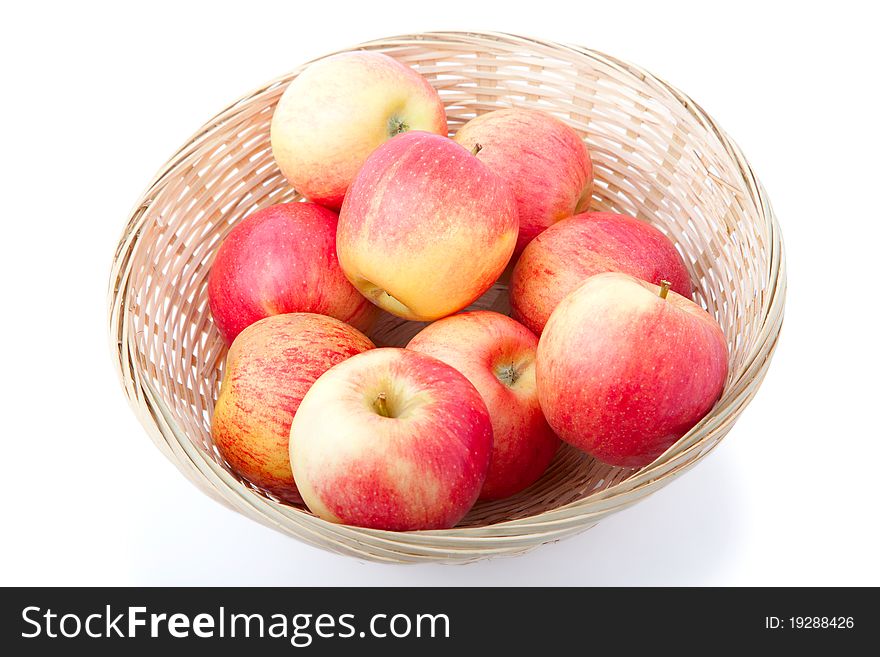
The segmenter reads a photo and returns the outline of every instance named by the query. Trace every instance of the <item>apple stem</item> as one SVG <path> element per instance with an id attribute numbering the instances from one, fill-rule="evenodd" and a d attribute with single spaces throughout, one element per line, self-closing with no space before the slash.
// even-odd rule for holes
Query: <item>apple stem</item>
<path id="1" fill-rule="evenodd" d="M 389 135 L 392 137 L 405 132 L 409 131 L 409 125 L 401 119 L 397 117 L 392 117 L 389 121 Z"/>
<path id="2" fill-rule="evenodd" d="M 377 395 L 375 403 L 375 407 L 379 415 L 386 417 L 391 417 L 387 404 L 387 397 L 385 392 L 381 392 Z"/>
<path id="3" fill-rule="evenodd" d="M 471 151 L 472 155 L 475 156 L 483 149 L 482 145 L 478 143 L 475 143 Z"/>
<path id="4" fill-rule="evenodd" d="M 664 279 L 660 281 L 660 286 L 659 295 L 661 299 L 666 299 L 671 286 L 671 282 Z"/>
<path id="5" fill-rule="evenodd" d="M 514 364 L 507 364 L 509 365 L 502 366 L 497 369 L 496 374 L 499 380 L 508 386 L 514 385 L 519 378 L 520 374 Z"/>

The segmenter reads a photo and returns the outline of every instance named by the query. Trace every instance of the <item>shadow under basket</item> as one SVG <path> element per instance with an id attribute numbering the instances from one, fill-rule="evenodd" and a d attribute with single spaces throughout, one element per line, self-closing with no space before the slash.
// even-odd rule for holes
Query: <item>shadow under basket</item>
<path id="1" fill-rule="evenodd" d="M 330 524 L 299 508 L 283 505 L 233 474 L 211 443 L 210 418 L 221 380 L 225 346 L 210 317 L 207 302 L 208 273 L 219 243 L 240 220 L 259 208 L 300 198 L 281 175 L 272 158 L 269 135 L 272 112 L 284 89 L 304 66 L 242 97 L 199 129 L 161 169 L 134 209 L 115 254 L 110 285 L 110 335 L 124 389 L 141 423 L 165 455 L 200 489 L 238 512 L 310 544 L 361 559 L 385 562 L 468 562 L 497 555 L 514 554 L 584 531 L 605 517 L 638 501 L 689 469 L 719 443 L 756 392 L 768 368 L 782 324 L 786 282 L 781 235 L 766 194 L 740 150 L 698 105 L 678 90 L 640 68 L 593 50 L 503 34 L 428 33 L 381 39 L 355 48 L 384 52 L 414 68 L 436 87 L 446 107 L 451 132 L 476 115 L 504 107 L 540 108 L 565 121 L 585 139 L 593 158 L 595 182 L 591 209 L 630 214 L 655 225 L 675 243 L 688 266 L 697 290 L 694 298 L 718 320 L 729 342 L 730 368 L 723 396 L 708 416 L 650 465 L 638 470 L 610 467 L 564 445 L 543 477 L 526 491 L 505 500 L 477 504 L 457 528 L 437 531 L 391 532 Z M 387 318 L 370 336 L 379 344 L 404 345 L 419 325 Z M 499 282 L 476 304 L 504 312 L 508 309 L 505 285 Z"/>

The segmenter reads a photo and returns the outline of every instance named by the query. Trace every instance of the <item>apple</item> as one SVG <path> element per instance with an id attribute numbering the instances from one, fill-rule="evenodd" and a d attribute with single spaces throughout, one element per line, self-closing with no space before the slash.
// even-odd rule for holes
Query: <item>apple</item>
<path id="1" fill-rule="evenodd" d="M 301 502 L 291 471 L 288 448 L 290 425 L 303 397 L 313 382 L 328 369 L 352 356 L 373 348 L 372 342 L 357 330 L 335 318 L 309 313 L 293 313 L 273 316 L 257 321 L 242 331 L 229 349 L 224 376 L 212 417 L 211 434 L 219 453 L 239 475 L 288 503 Z"/>
<path id="2" fill-rule="evenodd" d="M 267 316 L 295 312 L 308 312 L 330 315 L 363 331 L 369 330 L 378 314 L 376 310 L 349 282 L 339 266 L 335 246 L 337 214 L 314 203 L 287 203 L 267 207 L 247 217 L 231 231 L 219 248 L 209 274 L 208 297 L 210 310 L 215 324 L 228 345 L 246 327 Z"/>
<path id="3" fill-rule="evenodd" d="M 688 271 L 673 243 L 658 229 L 633 217 L 617 214 L 593 212 L 577 215 L 556 223 L 541 234 L 526 247 L 513 269 L 509 291 L 512 316 L 540 336 L 551 313 L 561 300 L 592 275 L 617 270 L 658 285 L 661 280 L 669 280 L 673 291 L 690 298 L 693 290 Z"/>
<path id="4" fill-rule="evenodd" d="M 492 111 L 474 118 L 459 129 L 454 139 L 469 150 L 479 144 L 481 148 L 477 157 L 485 163 L 509 185 L 515 196 L 520 222 L 520 229 L 515 253 L 519 254 L 526 245 L 541 232 L 556 222 L 587 209 L 591 199 L 593 179 L 592 162 L 586 146 L 574 129 L 548 113 L 539 110 L 514 108 Z"/>
<path id="5" fill-rule="evenodd" d="M 604 273 L 590 277 L 555 308 L 540 339 L 536 359 L 536 375 L 539 400 L 547 420 L 559 437 L 607 464 L 637 468 L 651 463 L 706 415 L 720 397 L 728 371 L 728 353 L 725 337 L 719 325 L 706 311 L 687 298 L 669 290 L 669 281 L 657 286 L 622 273 Z"/>
<path id="6" fill-rule="evenodd" d="M 291 185 L 308 199 L 334 209 L 340 208 L 347 189 L 365 160 L 374 149 L 393 136 L 409 130 L 422 130 L 447 135 L 447 122 L 443 105 L 435 89 L 416 71 L 388 56 L 377 52 L 359 51 L 334 55 L 312 63 L 287 86 L 273 114 L 270 133 L 272 152 L 278 166 Z"/>
<path id="7" fill-rule="evenodd" d="M 494 443 L 488 473 L 480 494 L 480 499 L 500 499 L 515 494 L 533 483 L 543 474 L 556 452 L 560 442 L 545 420 L 538 401 L 535 376 L 535 356 L 538 340 L 528 329 L 507 316 L 492 311 L 473 311 L 450 316 L 428 325 L 409 342 L 407 348 L 436 358 L 452 366 L 467 377 L 479 392 L 488 409 L 493 429 Z"/>
<path id="8" fill-rule="evenodd" d="M 290 453 L 294 478 L 308 508 L 316 515 L 328 521 L 371 528 L 400 531 L 450 528 L 458 523 L 476 501 L 485 478 L 492 449 L 492 427 L 486 405 L 473 385 L 460 372 L 436 359 L 414 351 L 391 347 L 374 349 L 352 357 L 322 374 L 304 397 L 290 429 Z"/>
<path id="9" fill-rule="evenodd" d="M 518 221 L 514 197 L 508 187 L 473 154 L 446 137 L 415 131 L 396 136 L 372 152 L 350 187 L 341 210 L 337 235 L 337 252 L 342 270 L 361 293 L 381 308 L 409 320 L 430 321 L 457 312 L 481 296 L 503 272 L 516 244 Z"/>

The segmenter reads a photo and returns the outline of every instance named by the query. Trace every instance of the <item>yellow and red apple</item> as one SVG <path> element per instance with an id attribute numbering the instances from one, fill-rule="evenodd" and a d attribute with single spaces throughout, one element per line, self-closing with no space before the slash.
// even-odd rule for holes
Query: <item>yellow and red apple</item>
<path id="1" fill-rule="evenodd" d="M 445 111 L 436 90 L 416 71 L 388 56 L 377 52 L 359 51 L 339 54 L 313 62 L 291 82 L 283 94 L 274 112 L 271 125 L 271 145 L 274 158 L 281 171 L 295 189 L 311 201 L 339 210 L 348 187 L 365 160 L 374 149 L 395 135 L 411 130 L 420 130 L 447 135 L 447 125 Z"/>
<path id="2" fill-rule="evenodd" d="M 328 369 L 350 357 L 372 348 L 371 341 L 351 326 L 330 317 L 309 313 L 294 313 L 270 316 L 250 325 L 239 334 L 229 349 L 224 376 L 212 418 L 211 433 L 217 449 L 233 470 L 246 479 L 286 502 L 301 502 L 291 471 L 288 444 L 291 423 L 303 397 L 316 379 Z"/>
<path id="3" fill-rule="evenodd" d="M 454 139 L 468 150 L 481 146 L 477 157 L 505 181 L 514 193 L 519 214 L 520 228 L 516 249 L 517 255 L 536 236 L 555 222 L 586 210 L 590 203 L 593 180 L 592 160 L 583 141 L 574 129 L 548 113 L 533 109 L 511 108 L 489 112 L 472 119 L 458 130 Z"/>
<path id="4" fill-rule="evenodd" d="M 577 215 L 558 222 L 543 232 L 526 247 L 513 269 L 509 291 L 512 315 L 539 336 L 550 315 L 561 300 L 591 276 L 602 272 L 619 271 L 656 284 L 663 280 L 670 281 L 672 290 L 690 298 L 693 290 L 688 271 L 673 243 L 658 229 L 633 217 L 617 214 L 593 212 Z"/>
<path id="5" fill-rule="evenodd" d="M 430 321 L 452 314 L 476 300 L 496 281 L 513 253 L 519 226 L 514 196 L 504 182 L 470 152 L 446 137 L 414 130 L 389 140 L 370 155 L 350 188 L 340 213 L 336 247 L 340 265 L 351 282 L 373 303 L 394 314 L 411 320 Z"/>
<path id="6" fill-rule="evenodd" d="M 547 420 L 559 437 L 602 461 L 616 466 L 637 467 L 647 465 L 671 446 L 709 412 L 722 393 L 728 370 L 727 340 L 714 318 L 692 301 L 668 289 L 668 281 L 658 286 L 621 273 L 602 273 L 589 278 L 556 306 L 538 343 L 536 374 L 539 400 Z"/>
<path id="7" fill-rule="evenodd" d="M 535 376 L 535 357 L 538 340 L 528 329 L 509 317 L 490 311 L 475 311 L 453 315 L 430 324 L 410 341 L 407 348 L 436 358 L 452 366 L 467 377 L 480 393 L 488 409 L 493 429 L 494 444 L 487 477 L 480 494 L 481 499 L 500 499 L 515 494 L 532 484 L 543 474 L 561 443 L 544 419 L 538 400 Z"/>
<path id="8" fill-rule="evenodd" d="M 290 429 L 290 458 L 296 483 L 309 510 L 328 521 L 372 528 L 399 531 L 449 528 L 458 523 L 476 501 L 485 478 L 492 449 L 492 427 L 486 406 L 477 390 L 462 374 L 437 359 L 406 349 L 379 348 L 356 355 L 324 373 L 304 396 Z"/>

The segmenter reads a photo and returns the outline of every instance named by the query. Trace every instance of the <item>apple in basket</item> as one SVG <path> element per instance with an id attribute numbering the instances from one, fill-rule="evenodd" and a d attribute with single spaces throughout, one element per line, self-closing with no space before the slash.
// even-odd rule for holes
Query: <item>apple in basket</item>
<path id="1" fill-rule="evenodd" d="M 341 267 L 351 281 L 373 303 L 394 314 L 412 320 L 429 321 L 452 314 L 473 302 L 493 284 L 507 265 L 517 240 L 518 222 L 515 200 L 506 184 L 470 152 L 448 138 L 424 132 L 408 132 L 389 140 L 370 155 L 349 189 L 341 210 L 337 235 L 337 252 Z"/>
<path id="2" fill-rule="evenodd" d="M 290 455 L 294 477 L 308 509 L 327 521 L 387 530 L 416 530 L 449 528 L 457 524 L 476 501 L 485 478 L 492 448 L 492 427 L 486 406 L 476 389 L 460 372 L 436 359 L 410 350 L 395 348 L 379 348 L 354 356 L 322 374 L 304 397 L 290 429 Z"/>
<path id="3" fill-rule="evenodd" d="M 268 317 L 249 326 L 238 335 L 228 352 L 224 376 L 212 418 L 211 431 L 214 442 L 221 455 L 238 474 L 286 502 L 301 502 L 291 472 L 288 446 L 290 425 L 303 397 L 313 382 L 329 368 L 352 356 L 373 348 L 371 341 L 355 329 L 340 321 L 326 316 L 308 313 L 293 313 Z"/>
<path id="4" fill-rule="evenodd" d="M 489 112 L 472 119 L 458 130 L 454 139 L 470 151 L 478 144 L 482 147 L 477 156 L 511 187 L 517 203 L 520 227 L 516 250 L 516 255 L 537 235 L 555 222 L 587 209 L 590 201 L 593 181 L 592 162 L 586 146 L 574 129 L 546 112 L 532 109 L 512 108 Z"/>
<path id="5" fill-rule="evenodd" d="M 560 303 L 552 313 L 538 344 L 536 372 L 539 402 L 550 425 L 562 439 L 602 461 L 616 466 L 639 467 L 648 464 L 672 445 L 709 412 L 721 394 L 728 371 L 728 353 L 725 337 L 716 321 L 693 301 L 669 290 L 667 280 L 660 287 L 621 273 L 605 273 L 592 276 Z"/>
<path id="6" fill-rule="evenodd" d="M 314 203 L 287 203 L 269 206 L 250 215 L 234 228 L 221 244 L 209 274 L 208 299 L 214 323 L 228 344 L 247 326 L 267 316 L 295 312 L 310 312 L 332 316 L 363 331 L 371 327 L 377 315 L 375 307 L 364 299 L 346 278 L 338 263 L 335 246 L 337 214 Z"/>
<path id="7" fill-rule="evenodd" d="M 500 499 L 517 493 L 536 481 L 544 472 L 555 454 L 560 442 L 545 420 L 538 401 L 535 377 L 535 356 L 538 340 L 528 329 L 507 316 L 492 311 L 475 311 L 453 315 L 430 324 L 411 340 L 407 348 L 435 357 L 452 366 L 467 377 L 480 393 L 489 411 L 493 429 L 494 444 L 488 473 L 480 495 L 481 499 Z"/>
<path id="8" fill-rule="evenodd" d="M 389 138 L 409 130 L 422 130 L 447 135 L 447 123 L 444 109 L 436 90 L 414 70 L 386 55 L 377 52 L 362 51 L 339 54 L 313 62 L 291 82 L 280 99 L 273 115 L 270 133 L 272 152 L 277 164 L 290 183 L 308 199 L 334 209 L 340 208 L 347 188 L 370 153 Z"/>
<path id="9" fill-rule="evenodd" d="M 510 286 L 510 301 L 513 316 L 539 336 L 550 315 L 561 300 L 591 275 L 611 271 L 619 271 L 656 284 L 663 280 L 670 281 L 672 290 L 690 298 L 693 290 L 688 271 L 673 243 L 658 229 L 633 217 L 617 214 L 593 212 L 577 215 L 558 222 L 540 234 L 525 249 L 513 269 Z"/>

